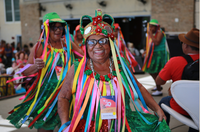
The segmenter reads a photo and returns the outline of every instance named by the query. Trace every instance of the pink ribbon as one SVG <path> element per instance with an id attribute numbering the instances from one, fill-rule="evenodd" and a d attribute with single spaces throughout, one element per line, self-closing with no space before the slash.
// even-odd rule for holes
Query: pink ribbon
<path id="1" fill-rule="evenodd" d="M 63 131 L 64 132 L 69 132 L 70 125 Z"/>
<path id="2" fill-rule="evenodd" d="M 83 57 L 83 55 L 82 55 L 78 52 L 72 49 L 72 52 L 77 55 L 81 57 Z"/>
<path id="3" fill-rule="evenodd" d="M 81 95 L 82 95 L 79 100 L 77 106 L 75 110 L 74 108 L 74 113 L 71 123 L 70 128 L 72 131 L 72 128 L 74 125 L 76 119 L 78 115 L 78 113 L 82 104 L 84 98 L 88 87 L 90 82 L 91 78 L 88 78 L 87 82 L 86 83 L 85 88 L 83 90 Z"/>
<path id="4" fill-rule="evenodd" d="M 93 93 L 92 102 L 90 114 L 88 126 L 87 132 L 89 132 L 91 120 L 93 113 L 96 99 L 98 86 L 97 87 L 97 83 L 95 80 L 94 84 L 94 88 L 93 91 L 94 89 Z"/>
<path id="5" fill-rule="evenodd" d="M 119 86 L 117 78 L 114 78 L 114 82 L 116 83 L 118 91 L 118 97 L 117 104 L 118 102 L 118 107 L 117 111 L 118 115 L 117 120 L 118 118 L 118 132 L 120 132 L 121 120 L 121 107 L 122 109 L 121 102 L 121 97 L 122 99 L 121 93 L 120 86 Z"/>
<path id="6" fill-rule="evenodd" d="M 20 79 L 27 77 L 33 77 L 37 75 L 39 73 L 37 73 L 27 76 L 23 76 L 17 77 L 7 81 L 5 82 L 7 83 Z"/>
<path id="7" fill-rule="evenodd" d="M 49 32 L 49 26 L 48 26 L 48 30 L 47 34 L 44 48 L 43 53 L 41 57 L 43 60 L 44 58 L 45 52 L 48 44 Z M 46 22 L 46 24 L 49 25 L 49 19 L 47 19 Z M 45 27 L 44 26 L 44 28 L 45 28 Z"/>
<path id="8" fill-rule="evenodd" d="M 14 74 L 19 74 L 26 70 L 26 69 L 32 65 L 33 64 L 29 64 L 25 65 L 23 68 L 19 69 L 21 70 Z"/>
<path id="9" fill-rule="evenodd" d="M 25 95 L 21 97 L 20 96 L 19 100 L 23 100 L 26 96 Z"/>
<path id="10" fill-rule="evenodd" d="M 105 82 L 106 86 L 106 93 L 107 91 L 106 95 L 109 96 L 111 95 L 111 89 L 108 84 L 108 82 Z M 108 130 L 110 130 L 111 123 L 111 119 L 108 119 Z"/>

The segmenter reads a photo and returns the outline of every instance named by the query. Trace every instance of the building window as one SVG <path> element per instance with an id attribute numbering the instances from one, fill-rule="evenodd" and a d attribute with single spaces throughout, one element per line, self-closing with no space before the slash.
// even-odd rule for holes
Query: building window
<path id="1" fill-rule="evenodd" d="M 19 4 L 19 0 L 4 0 L 5 2 L 5 9 L 6 21 L 9 22 L 16 21 L 20 21 L 20 13 Z"/>

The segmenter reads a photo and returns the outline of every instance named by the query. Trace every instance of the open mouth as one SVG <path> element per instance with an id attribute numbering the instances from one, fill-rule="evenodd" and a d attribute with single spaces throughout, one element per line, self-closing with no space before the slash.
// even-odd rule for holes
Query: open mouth
<path id="1" fill-rule="evenodd" d="M 100 55 L 104 53 L 104 50 L 98 50 L 93 52 L 96 53 L 94 54 Z"/>

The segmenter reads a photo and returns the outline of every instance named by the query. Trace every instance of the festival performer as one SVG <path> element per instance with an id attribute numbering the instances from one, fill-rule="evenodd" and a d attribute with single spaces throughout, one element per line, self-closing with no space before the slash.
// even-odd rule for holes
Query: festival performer
<path id="1" fill-rule="evenodd" d="M 82 45 L 83 35 L 81 34 L 80 29 L 80 25 L 77 25 L 75 29 L 74 36 L 74 40 L 75 44 L 77 44 L 80 48 Z"/>
<path id="2" fill-rule="evenodd" d="M 77 25 L 74 32 L 74 43 L 77 45 L 84 51 L 84 47 L 82 43 L 83 39 L 83 36 L 80 31 L 80 25 Z"/>
<path id="3" fill-rule="evenodd" d="M 157 20 L 155 19 L 153 19 L 148 23 L 147 28 L 147 32 L 146 47 L 146 55 L 144 60 L 144 64 L 142 68 L 142 70 L 150 74 L 154 80 L 154 82 L 157 76 L 160 71 L 164 66 L 169 59 L 169 55 L 168 48 L 166 41 L 166 37 L 165 33 L 161 30 L 160 25 L 159 25 Z M 160 85 L 156 85 L 156 89 L 155 87 L 152 91 L 156 91 L 151 94 L 154 96 L 162 96 L 162 88 Z"/>
<path id="4" fill-rule="evenodd" d="M 128 62 L 129 63 L 131 68 L 133 72 L 135 72 L 134 67 L 136 67 L 138 64 L 136 60 L 135 59 L 135 58 L 126 46 L 126 45 L 123 34 L 122 33 L 121 28 L 118 23 L 116 23 L 114 24 L 115 28 L 113 33 L 114 35 L 114 41 L 115 41 L 117 46 L 118 46 L 121 56 L 125 58 Z"/>
<path id="5" fill-rule="evenodd" d="M 40 38 L 36 45 L 33 47 L 31 52 L 29 56 L 28 63 L 30 63 L 24 67 L 28 67 L 23 73 L 28 77 L 32 77 L 37 76 L 34 82 L 26 94 L 24 101 L 20 104 L 14 107 L 14 108 L 10 113 L 9 117 L 7 118 L 16 128 L 20 128 L 24 123 L 28 124 L 28 127 L 31 128 L 35 127 L 40 132 L 53 132 L 54 128 L 60 125 L 60 121 L 59 117 L 57 113 L 57 100 L 60 89 L 63 83 L 64 79 L 68 72 L 72 64 L 73 54 L 71 51 L 72 48 L 81 54 L 83 54 L 81 49 L 73 43 L 70 43 L 68 26 L 65 21 L 60 18 L 56 12 L 52 12 L 47 14 L 43 18 L 43 24 L 42 28 L 43 30 L 41 34 Z"/>
<path id="6" fill-rule="evenodd" d="M 125 59 L 121 56 L 117 45 L 113 42 L 114 38 L 113 32 L 114 26 L 114 19 L 109 15 L 106 14 L 102 15 L 102 10 L 96 10 L 94 19 L 91 16 L 85 15 L 80 19 L 80 24 L 82 26 L 83 18 L 87 17 L 92 21 L 84 28 L 79 28 L 84 37 L 83 41 L 86 45 L 85 46 L 86 51 L 84 57 L 80 60 L 75 61 L 74 65 L 70 69 L 69 71 L 58 98 L 58 113 L 60 117 L 62 125 L 59 131 L 70 132 L 81 132 L 88 131 L 92 132 L 103 131 L 113 131 L 124 132 L 125 130 L 142 132 L 140 131 L 170 131 L 164 119 L 165 119 L 164 113 L 148 92 L 137 80 L 131 72 Z M 103 21 L 105 17 L 109 17 L 112 21 L 111 25 Z M 157 113 L 158 117 L 149 113 L 147 106 Z M 132 111 L 130 107 L 130 99 L 136 110 Z M 144 106 L 140 106 L 138 102 L 138 97 Z"/>

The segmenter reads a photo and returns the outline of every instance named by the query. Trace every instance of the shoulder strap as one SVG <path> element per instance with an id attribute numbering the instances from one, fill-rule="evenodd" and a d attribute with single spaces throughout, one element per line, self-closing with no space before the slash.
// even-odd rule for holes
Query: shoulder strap
<path id="1" fill-rule="evenodd" d="M 193 59 L 189 56 L 191 55 L 183 55 L 183 56 L 189 64 L 189 62 L 193 62 Z"/>

